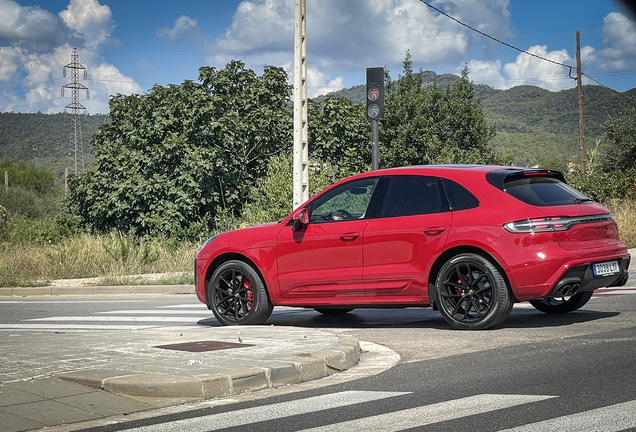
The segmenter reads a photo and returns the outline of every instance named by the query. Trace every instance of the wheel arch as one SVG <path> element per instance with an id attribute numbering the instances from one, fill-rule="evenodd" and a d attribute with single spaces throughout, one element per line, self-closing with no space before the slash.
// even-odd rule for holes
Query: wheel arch
<path id="1" fill-rule="evenodd" d="M 206 271 L 205 280 L 205 287 L 206 303 L 209 309 L 211 308 L 210 299 L 208 293 L 208 284 L 212 276 L 216 269 L 226 262 L 236 260 L 244 262 L 254 269 L 260 277 L 262 282 L 265 287 L 265 290 L 269 292 L 266 279 L 264 278 L 262 273 L 256 264 L 246 256 L 239 253 L 229 252 L 218 256 L 211 262 Z"/>
<path id="2" fill-rule="evenodd" d="M 438 256 L 431 267 L 428 277 L 428 293 L 429 301 L 433 309 L 437 310 L 438 308 L 435 302 L 436 279 L 441 268 L 448 260 L 455 256 L 465 253 L 471 253 L 479 255 L 491 262 L 501 273 L 509 289 L 510 293 L 515 299 L 511 284 L 507 274 L 496 258 L 484 250 L 474 246 L 464 245 L 450 248 Z"/>

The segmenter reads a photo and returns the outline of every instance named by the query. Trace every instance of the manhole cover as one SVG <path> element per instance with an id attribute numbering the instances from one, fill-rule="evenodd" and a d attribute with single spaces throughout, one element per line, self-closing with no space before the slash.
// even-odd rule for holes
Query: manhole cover
<path id="1" fill-rule="evenodd" d="M 155 346 L 155 348 L 193 352 L 204 352 L 227 349 L 248 347 L 255 346 L 251 344 L 244 344 L 227 342 L 213 341 L 200 341 L 198 342 L 193 342 Z"/>

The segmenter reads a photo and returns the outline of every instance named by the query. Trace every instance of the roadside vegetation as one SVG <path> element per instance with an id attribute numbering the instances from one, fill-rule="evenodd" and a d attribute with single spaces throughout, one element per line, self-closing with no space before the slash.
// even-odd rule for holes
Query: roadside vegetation
<path id="1" fill-rule="evenodd" d="M 192 260 L 204 241 L 215 233 L 282 219 L 292 210 L 292 125 L 291 92 L 284 70 L 268 66 L 260 77 L 240 62 L 230 62 L 225 69 L 201 68 L 199 82 L 186 81 L 180 85 L 156 86 L 144 95 L 116 96 L 111 99 L 109 121 L 99 128 L 92 141 L 95 164 L 84 174 L 70 179 L 67 198 L 62 186 L 54 186 L 54 174 L 24 163 L 1 159 L 0 166 L 11 171 L 8 191 L 0 190 L 0 287 L 45 285 L 56 279 L 97 278 L 97 285 L 153 283 L 192 283 Z M 493 144 L 496 128 L 486 120 L 467 70 L 449 86 L 423 85 L 422 74 L 413 72 L 408 52 L 402 73 L 395 81 L 386 73 L 385 119 L 381 128 L 380 167 L 449 163 L 505 164 L 513 162 L 499 154 Z M 569 183 L 611 208 L 619 225 L 621 239 L 630 247 L 636 247 L 636 142 L 635 109 L 605 121 L 603 136 L 588 156 L 588 169 L 585 173 L 557 158 L 546 160 L 546 167 L 565 170 Z M 370 129 L 363 104 L 356 105 L 343 98 L 329 98 L 321 102 L 309 101 L 311 195 L 343 177 L 371 169 Z M 147 278 L 134 275 L 163 273 L 163 277 Z"/>

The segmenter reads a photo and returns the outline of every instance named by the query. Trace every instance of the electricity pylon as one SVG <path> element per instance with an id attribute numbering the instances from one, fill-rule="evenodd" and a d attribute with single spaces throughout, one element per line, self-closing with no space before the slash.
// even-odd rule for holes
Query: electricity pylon
<path id="1" fill-rule="evenodd" d="M 86 109 L 79 101 L 79 90 L 86 90 L 86 98 L 90 98 L 89 89 L 79 82 L 79 71 L 83 70 L 84 79 L 87 79 L 87 68 L 79 63 L 79 56 L 76 48 L 73 48 L 71 63 L 64 66 L 63 75 L 65 78 L 67 73 L 67 68 L 71 70 L 71 83 L 62 86 L 61 94 L 63 98 L 65 88 L 72 90 L 72 102 L 65 106 L 64 113 L 69 111 L 72 115 L 69 150 L 69 173 L 74 174 L 81 174 L 84 170 L 84 161 L 82 141 L 81 122 L 79 118 L 80 111 L 86 115 Z"/>

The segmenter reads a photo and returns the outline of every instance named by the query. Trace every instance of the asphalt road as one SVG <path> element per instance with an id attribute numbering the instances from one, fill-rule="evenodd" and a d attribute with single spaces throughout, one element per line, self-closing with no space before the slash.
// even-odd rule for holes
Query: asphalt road
<path id="1" fill-rule="evenodd" d="M 636 289 L 601 291 L 580 311 L 560 316 L 545 315 L 524 304 L 517 305 L 502 327 L 495 330 L 471 332 L 452 330 L 437 312 L 428 309 L 358 310 L 339 318 L 325 317 L 311 310 L 277 308 L 268 324 L 328 329 L 390 347 L 402 356 L 401 364 L 388 371 L 366 379 L 280 396 L 241 402 L 194 411 L 182 412 L 132 423 L 107 426 L 95 430 L 106 431 L 139 428 L 144 431 L 246 430 L 273 431 L 405 430 L 494 431 L 514 428 L 518 431 L 567 430 L 636 430 L 636 378 L 633 367 L 636 350 Z M 218 326 L 206 309 L 191 296 L 173 296 L 65 297 L 0 299 L 0 328 L 51 328 L 67 326 L 105 331 L 137 326 Z"/>

